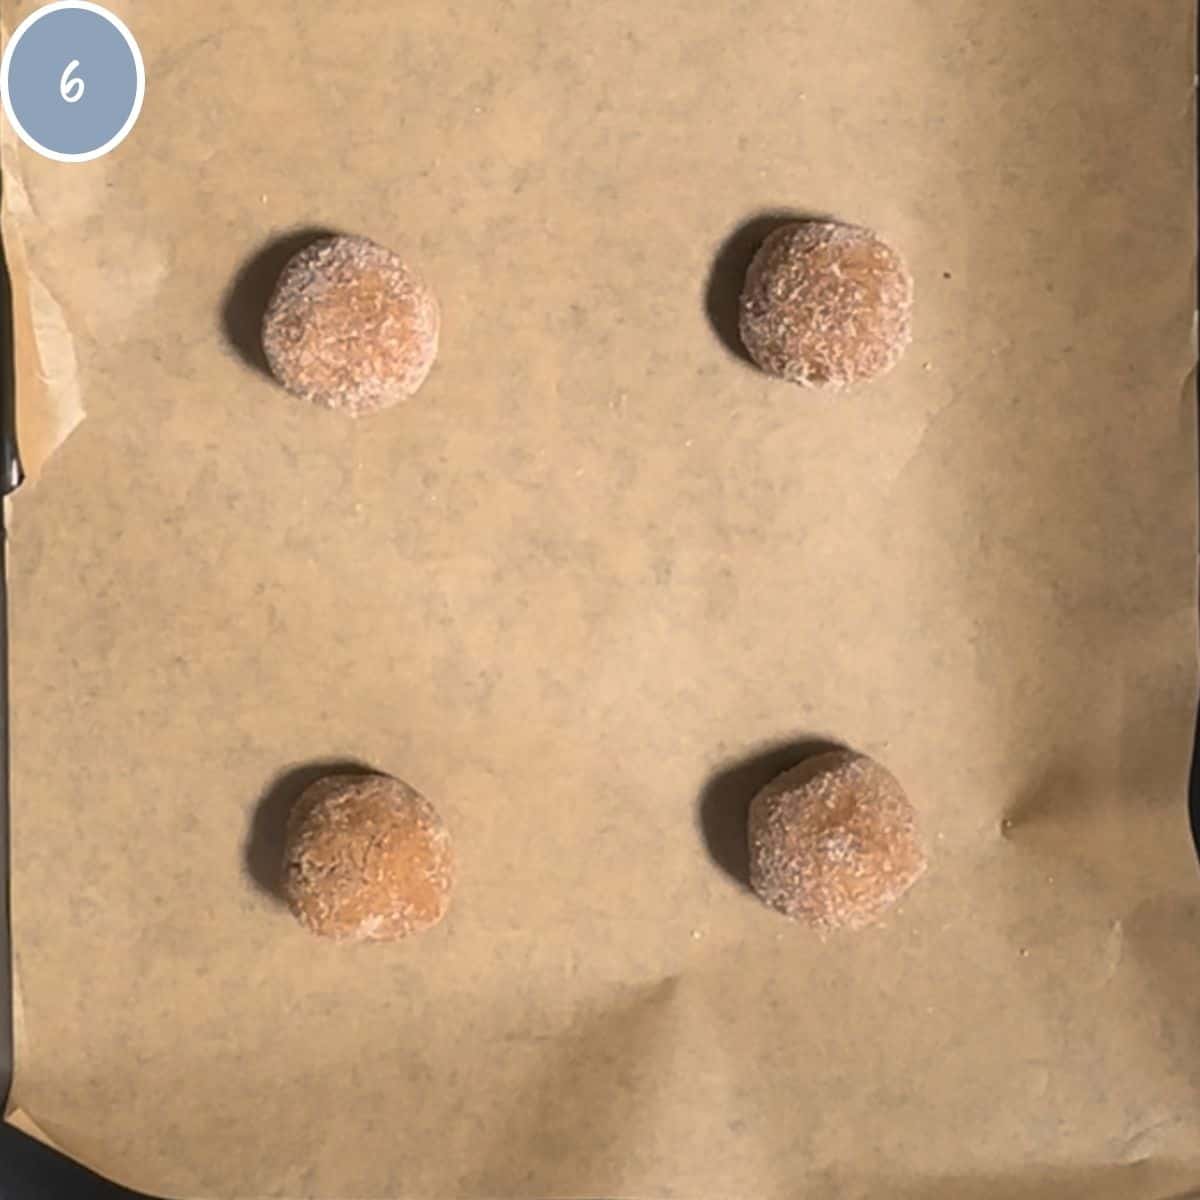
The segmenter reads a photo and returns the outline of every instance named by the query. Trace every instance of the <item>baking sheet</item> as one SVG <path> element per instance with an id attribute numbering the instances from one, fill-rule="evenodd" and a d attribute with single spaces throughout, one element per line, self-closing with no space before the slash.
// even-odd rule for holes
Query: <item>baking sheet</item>
<path id="1" fill-rule="evenodd" d="M 132 137 L 105 160 L 63 167 L 5 143 L 5 239 L 24 306 L 22 427 L 52 430 L 12 513 L 13 909 L 19 1019 L 14 1106 L 59 1146 L 123 1182 L 168 1195 L 366 1197 L 1177 1196 L 1200 1168 L 1200 898 L 1184 803 L 1196 677 L 1192 4 L 948 0 L 432 4 L 120 3 L 147 60 L 147 105 Z M 921 811 L 933 866 L 899 911 L 875 931 L 823 942 L 760 907 L 738 882 L 740 818 L 753 787 L 823 737 L 878 755 L 901 777 Z M 440 293 L 445 317 L 442 359 L 411 406 L 358 424 L 297 404 L 262 376 L 252 330 L 282 255 L 316 227 L 365 233 L 411 257 Z M 447 923 L 410 946 L 325 947 L 296 927 L 269 890 L 285 807 L 321 764 L 346 759 L 401 775 L 440 805 L 458 841 L 461 886 Z M 826 212 L 877 228 L 908 255 L 917 283 L 916 343 L 881 385 L 831 398 L 764 380 L 728 344 L 731 306 L 750 247 L 781 211 Z M 9 28 L 32 6 L 5 4 Z"/>

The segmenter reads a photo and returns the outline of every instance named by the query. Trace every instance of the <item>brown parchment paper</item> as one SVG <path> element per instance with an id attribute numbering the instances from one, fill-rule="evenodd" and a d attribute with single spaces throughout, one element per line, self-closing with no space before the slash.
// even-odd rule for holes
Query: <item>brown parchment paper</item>
<path id="1" fill-rule="evenodd" d="M 5 144 L 5 239 L 20 278 L 23 424 L 88 412 L 11 513 L 13 904 L 20 1025 L 14 1104 L 25 1124 L 119 1181 L 178 1197 L 1168 1197 L 1200 1181 L 1200 893 L 1185 804 L 1196 673 L 1192 5 L 1184 0 L 856 0 L 317 4 L 307 0 L 112 2 L 142 44 L 149 84 L 140 125 L 115 154 L 66 167 Z M 752 789 L 822 736 L 884 759 L 918 803 L 933 855 L 929 876 L 879 929 L 823 942 L 760 907 L 737 881 L 737 826 Z M 252 365 L 255 309 L 297 230 L 360 231 L 402 251 L 428 275 L 445 306 L 443 355 L 412 405 L 358 425 L 290 400 Z M 268 891 L 285 807 L 316 763 L 349 759 L 400 775 L 436 800 L 457 837 L 462 883 L 446 924 L 410 946 L 329 947 L 306 936 Z M 764 380 L 722 342 L 747 249 L 779 209 L 829 213 L 878 228 L 909 256 L 917 281 L 916 343 L 880 385 L 832 398 Z"/>

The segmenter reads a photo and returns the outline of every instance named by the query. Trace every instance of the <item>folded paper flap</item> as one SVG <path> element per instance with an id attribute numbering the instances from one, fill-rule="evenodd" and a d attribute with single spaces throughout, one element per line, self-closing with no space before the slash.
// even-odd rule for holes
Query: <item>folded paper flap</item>
<path id="1" fill-rule="evenodd" d="M 35 483 L 49 458 L 83 419 L 74 336 L 65 312 L 30 263 L 27 245 L 47 234 L 31 206 L 20 175 L 22 151 L 9 125 L 0 139 L 0 172 L 2 176 L 0 219 L 4 257 L 11 284 L 16 426 L 18 449 L 27 480 Z"/>
<path id="2" fill-rule="evenodd" d="M 36 1121 L 23 1110 L 18 1107 L 9 1109 L 4 1118 L 10 1125 L 54 1150 L 60 1153 L 64 1152 L 61 1146 L 43 1130 Z"/>

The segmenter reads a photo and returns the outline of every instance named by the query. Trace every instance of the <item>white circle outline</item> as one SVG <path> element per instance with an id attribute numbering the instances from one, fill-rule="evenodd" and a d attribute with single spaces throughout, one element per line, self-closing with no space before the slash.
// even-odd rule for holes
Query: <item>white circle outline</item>
<path id="1" fill-rule="evenodd" d="M 0 61 L 0 100 L 9 123 L 22 141 L 38 154 L 58 162 L 77 163 L 95 160 L 115 149 L 129 134 L 140 115 L 145 95 L 145 67 L 138 43 L 125 23 L 113 13 L 90 0 L 56 0 L 35 10 L 18 25 L 10 38 Z M 136 88 L 133 106 L 122 128 L 101 147 L 81 153 L 61 153 L 45 147 L 29 134 L 21 124 L 12 107 L 9 90 L 9 76 L 12 57 L 19 42 L 29 28 L 46 15 L 60 10 L 81 10 L 90 12 L 108 21 L 124 39 L 134 60 L 136 73 Z"/>

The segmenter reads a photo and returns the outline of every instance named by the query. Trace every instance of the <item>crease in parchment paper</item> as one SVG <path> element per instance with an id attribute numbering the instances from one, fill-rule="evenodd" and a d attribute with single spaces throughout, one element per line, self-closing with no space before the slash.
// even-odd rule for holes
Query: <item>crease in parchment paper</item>
<path id="1" fill-rule="evenodd" d="M 16 420 L 18 445 L 27 481 L 35 482 L 48 461 L 85 417 L 80 391 L 75 338 L 61 305 L 30 265 L 27 245 L 39 222 L 18 171 L 19 154 L 11 128 L 6 125 L 0 144 L 0 229 L 11 286 Z"/>
<path id="2" fill-rule="evenodd" d="M 502 1189 L 510 1145 L 538 1141 L 554 1164 L 555 1184 L 565 1195 L 571 1190 L 574 1175 L 611 1150 L 653 1127 L 656 1109 L 637 1102 L 638 1089 L 633 1086 L 634 1076 L 663 1075 L 674 1050 L 672 1032 L 679 1015 L 673 1003 L 679 981 L 671 977 L 638 989 L 593 1013 L 576 1015 L 559 1052 L 518 1087 L 511 1107 L 498 1129 L 495 1147 L 479 1147 L 480 1169 L 471 1186 L 483 1193 Z M 601 1064 L 600 1073 L 584 1069 L 595 1063 Z"/>

